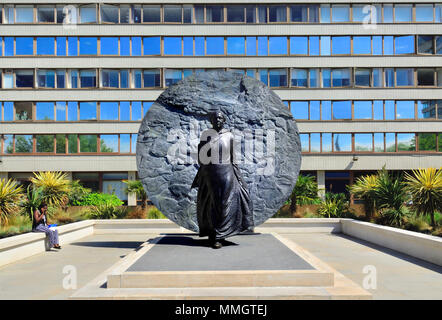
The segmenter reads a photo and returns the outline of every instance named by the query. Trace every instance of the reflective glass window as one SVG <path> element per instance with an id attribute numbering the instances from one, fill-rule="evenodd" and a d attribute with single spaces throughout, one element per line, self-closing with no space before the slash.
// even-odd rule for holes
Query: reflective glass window
<path id="1" fill-rule="evenodd" d="M 96 70 L 81 70 L 80 73 L 80 86 L 81 88 L 88 87 L 96 87 Z"/>
<path id="2" fill-rule="evenodd" d="M 435 84 L 435 74 L 434 69 L 428 69 L 420 68 L 422 69 L 417 69 L 417 85 L 420 86 L 434 86 Z"/>
<path id="3" fill-rule="evenodd" d="M 56 102 L 56 120 L 59 121 L 66 121 L 66 102 Z"/>
<path id="4" fill-rule="evenodd" d="M 54 135 L 36 135 L 36 152 L 41 153 L 53 153 L 54 151 Z"/>
<path id="5" fill-rule="evenodd" d="M 395 39 L 395 54 L 408 54 L 413 53 L 415 52 L 414 45 L 414 36 L 396 36 Z"/>
<path id="6" fill-rule="evenodd" d="M 40 23 L 54 23 L 55 21 L 55 13 L 54 6 L 37 6 L 37 21 Z"/>
<path id="7" fill-rule="evenodd" d="M 372 101 L 354 101 L 354 118 L 357 119 L 372 119 Z"/>
<path id="8" fill-rule="evenodd" d="M 329 36 L 321 36 L 320 39 L 320 43 L 321 49 L 320 47 L 321 55 L 330 55 L 331 53 L 331 49 L 330 51 L 331 45 L 331 40 L 330 42 L 331 37 Z"/>
<path id="9" fill-rule="evenodd" d="M 165 72 L 165 80 L 166 86 L 169 86 L 174 84 L 182 80 L 182 70 L 166 69 Z"/>
<path id="10" fill-rule="evenodd" d="M 373 45 L 372 43 L 373 49 L 373 55 L 381 55 L 383 54 L 382 43 L 382 36 L 373 36 L 372 39 Z"/>
<path id="11" fill-rule="evenodd" d="M 383 101 L 381 100 L 375 100 L 373 104 L 373 119 L 376 120 L 383 120 L 384 118 Z"/>
<path id="12" fill-rule="evenodd" d="M 332 5 L 332 21 L 335 22 L 347 22 L 349 21 L 350 11 L 350 6 L 348 5 Z"/>
<path id="13" fill-rule="evenodd" d="M 351 52 L 351 41 L 349 36 L 335 36 L 333 37 L 332 38 L 332 53 L 333 55 L 346 54 L 350 54 Z"/>
<path id="14" fill-rule="evenodd" d="M 206 5 L 206 21 L 209 22 L 222 22 L 224 21 L 223 8 L 224 10 L 223 6 L 216 5 Z"/>
<path id="15" fill-rule="evenodd" d="M 320 19 L 321 23 L 330 23 L 330 5 L 328 4 L 321 4 L 320 7 Z"/>
<path id="16" fill-rule="evenodd" d="M 119 7 L 116 5 L 105 4 L 101 4 L 100 6 L 101 10 L 101 22 L 110 23 L 118 23 L 119 21 Z"/>
<path id="17" fill-rule="evenodd" d="M 309 86 L 312 88 L 318 87 L 320 86 L 319 69 L 310 69 L 309 72 Z"/>
<path id="18" fill-rule="evenodd" d="M 36 105 L 36 120 L 54 120 L 54 103 L 52 102 L 37 102 Z"/>
<path id="19" fill-rule="evenodd" d="M 295 55 L 307 55 L 308 53 L 308 37 L 290 37 L 290 54 Z"/>
<path id="20" fill-rule="evenodd" d="M 290 21 L 293 22 L 308 22 L 308 7 L 305 5 L 291 5 L 290 8 Z"/>
<path id="21" fill-rule="evenodd" d="M 415 151 L 416 147 L 416 143 L 415 134 L 413 133 L 398 133 L 397 136 L 397 145 L 398 151 Z"/>
<path id="22" fill-rule="evenodd" d="M 351 101 L 333 101 L 332 107 L 333 111 L 333 120 L 346 119 L 351 119 L 352 115 L 351 108 Z"/>
<path id="23" fill-rule="evenodd" d="M 131 137 L 131 153 L 136 153 L 137 137 L 139 136 L 136 134 L 132 134 Z"/>
<path id="24" fill-rule="evenodd" d="M 374 152 L 384 152 L 384 134 L 382 133 L 374 133 Z"/>
<path id="25" fill-rule="evenodd" d="M 222 37 L 206 37 L 207 53 L 207 55 L 223 55 L 224 53 L 224 38 Z"/>
<path id="26" fill-rule="evenodd" d="M 320 138 L 320 133 L 311 133 L 310 136 L 310 152 L 320 152 L 320 143 L 321 145 Z"/>
<path id="27" fill-rule="evenodd" d="M 79 135 L 80 152 L 92 153 L 96 153 L 97 151 L 97 135 Z"/>
<path id="28" fill-rule="evenodd" d="M 161 42 L 160 37 L 144 37 L 143 40 L 143 45 L 144 49 L 143 54 L 146 55 L 160 55 L 161 53 Z"/>
<path id="29" fill-rule="evenodd" d="M 131 108 L 132 116 L 132 121 L 140 121 L 142 116 L 141 108 L 142 106 L 141 102 L 137 101 L 133 102 L 132 102 Z"/>
<path id="30" fill-rule="evenodd" d="M 370 133 L 363 133 L 361 134 L 359 133 L 354 135 L 355 145 L 355 151 L 369 152 L 373 151 L 373 135 Z"/>
<path id="31" fill-rule="evenodd" d="M 37 55 L 54 55 L 55 49 L 55 38 L 51 37 L 38 37 L 36 38 L 37 46 Z"/>
<path id="32" fill-rule="evenodd" d="M 258 5 L 258 23 L 266 23 L 268 22 L 267 7 L 268 6 L 264 6 L 260 5 L 259 7 Z"/>
<path id="33" fill-rule="evenodd" d="M 64 135 L 57 135 L 55 136 L 56 140 L 56 153 L 59 154 L 65 154 L 66 152 L 66 136 Z"/>
<path id="34" fill-rule="evenodd" d="M 300 134 L 299 137 L 300 135 L 301 151 L 304 152 L 309 152 L 309 134 Z"/>
<path id="35" fill-rule="evenodd" d="M 394 87 L 394 69 L 392 68 L 386 68 L 385 70 L 384 68 L 385 82 L 385 87 Z"/>
<path id="36" fill-rule="evenodd" d="M 395 12 L 394 17 L 395 15 L 395 22 L 411 22 L 412 20 L 412 4 L 395 4 L 394 8 Z"/>
<path id="37" fill-rule="evenodd" d="M 66 56 L 66 37 L 58 37 L 56 38 L 57 50 L 57 56 Z"/>
<path id="38" fill-rule="evenodd" d="M 34 75 L 33 70 L 16 70 L 15 74 L 16 82 L 16 86 L 17 88 L 22 87 L 26 87 L 30 88 L 34 87 Z"/>
<path id="39" fill-rule="evenodd" d="M 109 102 L 105 101 L 107 102 L 100 102 L 100 120 L 118 120 L 118 112 L 119 114 L 118 107 L 118 102 Z"/>
<path id="40" fill-rule="evenodd" d="M 310 120 L 320 120 L 320 101 L 310 101 L 309 107 L 310 109 Z"/>
<path id="41" fill-rule="evenodd" d="M 230 22 L 245 22 L 245 18 L 244 13 L 245 11 L 243 6 L 227 6 L 227 21 Z"/>
<path id="42" fill-rule="evenodd" d="M 55 71 L 51 70 L 38 70 L 37 73 L 37 81 L 38 87 L 47 88 L 55 88 Z"/>
<path id="43" fill-rule="evenodd" d="M 339 133 L 334 133 L 333 136 L 333 141 L 334 151 L 337 152 L 348 152 L 352 151 L 352 141 L 351 134 Z"/>
<path id="44" fill-rule="evenodd" d="M 131 55 L 134 56 L 141 56 L 142 49 L 140 48 L 142 47 L 141 42 L 141 37 L 131 37 L 132 48 L 132 52 Z"/>
<path id="45" fill-rule="evenodd" d="M 130 121 L 130 102 L 128 101 L 121 101 L 120 104 L 120 121 Z"/>
<path id="46" fill-rule="evenodd" d="M 268 54 L 268 41 L 267 37 L 258 37 L 258 55 L 261 56 L 267 56 Z"/>
<path id="47" fill-rule="evenodd" d="M 418 100 L 417 103 L 417 110 L 418 118 L 421 119 L 432 119 L 436 118 L 436 101 L 432 100 Z M 442 105 L 438 107 L 442 109 Z"/>
<path id="48" fill-rule="evenodd" d="M 416 4 L 416 21 L 419 22 L 433 22 L 433 4 Z"/>
<path id="49" fill-rule="evenodd" d="M 103 69 L 102 70 L 102 86 L 104 87 L 119 88 L 119 70 Z"/>
<path id="50" fill-rule="evenodd" d="M 433 41 L 433 36 L 421 35 L 419 35 L 418 38 L 418 53 L 431 54 L 433 54 L 434 50 Z"/>
<path id="51" fill-rule="evenodd" d="M 257 54 L 257 47 L 256 49 L 257 42 L 256 37 L 246 37 L 246 43 L 247 48 L 246 55 L 253 55 L 253 56 Z"/>
<path id="52" fill-rule="evenodd" d="M 308 101 L 292 101 L 290 105 L 291 107 L 291 111 L 295 119 L 300 120 L 302 119 L 307 120 L 309 119 L 309 105 Z"/>
<path id="53" fill-rule="evenodd" d="M 405 101 L 399 100 L 397 101 L 396 102 L 396 118 L 399 119 L 414 119 L 415 117 L 415 105 L 414 101 Z"/>
<path id="54" fill-rule="evenodd" d="M 383 22 L 386 23 L 392 23 L 393 21 L 393 5 L 391 4 L 384 4 L 383 7 Z"/>
<path id="55" fill-rule="evenodd" d="M 245 53 L 245 38 L 243 37 L 227 37 L 227 54 L 230 55 L 244 55 Z"/>
<path id="56" fill-rule="evenodd" d="M 194 6 L 195 14 L 195 22 L 200 24 L 204 23 L 204 6 L 200 5 L 196 5 Z"/>
<path id="57" fill-rule="evenodd" d="M 80 55 L 96 55 L 97 53 L 97 38 L 95 37 L 81 37 L 79 38 L 80 46 Z"/>
<path id="58" fill-rule="evenodd" d="M 195 43 L 195 55 L 197 56 L 201 56 L 205 55 L 205 38 L 203 37 L 195 37 L 194 41 Z"/>
<path id="59" fill-rule="evenodd" d="M 273 69 L 269 70 L 269 86 L 272 87 L 286 87 L 287 85 L 287 70 L 285 69 Z"/>
<path id="60" fill-rule="evenodd" d="M 143 111 L 144 115 L 145 115 L 153 104 L 153 102 L 143 102 Z"/>
<path id="61" fill-rule="evenodd" d="M 384 55 L 393 55 L 393 46 L 394 48 L 393 41 L 393 36 L 384 36 Z"/>
<path id="62" fill-rule="evenodd" d="M 396 70 L 396 75 L 397 83 L 396 81 L 397 86 L 414 86 L 414 73 L 412 68 L 399 68 L 397 69 Z"/>
<path id="63" fill-rule="evenodd" d="M 80 7 L 80 19 L 81 23 L 95 23 L 97 22 L 96 11 L 96 5 L 94 4 L 90 5 L 84 5 Z"/>
<path id="64" fill-rule="evenodd" d="M 142 86 L 142 74 L 141 70 L 133 70 L 133 84 L 135 88 L 141 88 Z"/>
<path id="65" fill-rule="evenodd" d="M 319 37 L 315 36 L 310 36 L 309 39 L 309 54 L 310 56 L 314 56 L 319 55 L 320 50 L 319 49 Z"/>
<path id="66" fill-rule="evenodd" d="M 97 118 L 97 109 L 96 102 L 80 102 L 79 111 L 79 116 L 80 114 L 79 120 L 96 120 Z"/>
<path id="67" fill-rule="evenodd" d="M 391 100 L 386 100 L 385 103 L 385 120 L 394 120 L 395 118 L 395 101 Z"/>
<path id="68" fill-rule="evenodd" d="M 15 8 L 15 22 L 18 23 L 33 23 L 33 6 L 21 5 L 16 5 Z"/>
<path id="69" fill-rule="evenodd" d="M 358 86 L 362 86 L 369 87 L 371 84 L 371 69 L 364 69 L 356 68 L 355 71 L 355 85 Z"/>
<path id="70" fill-rule="evenodd" d="M 31 37 L 17 37 L 16 40 L 16 55 L 33 55 L 33 38 Z"/>
<path id="71" fill-rule="evenodd" d="M 442 22 L 442 4 L 435 4 L 435 22 L 440 22 L 438 23 Z M 441 151 L 441 149 L 438 150 Z"/>
<path id="72" fill-rule="evenodd" d="M 385 140 L 386 152 L 396 152 L 396 145 L 395 134 L 393 133 L 386 133 L 385 136 Z"/>
<path id="73" fill-rule="evenodd" d="M 184 5 L 183 8 L 183 23 L 188 24 L 193 22 L 193 6 L 191 5 Z"/>
<path id="74" fill-rule="evenodd" d="M 167 55 L 181 55 L 182 53 L 182 38 L 180 37 L 164 37 L 163 40 L 164 50 L 164 54 Z"/>
<path id="75" fill-rule="evenodd" d="M 15 153 L 32 153 L 33 151 L 33 136 L 31 135 L 15 135 Z"/>
<path id="76" fill-rule="evenodd" d="M 68 56 L 77 56 L 78 54 L 78 42 L 77 37 L 68 37 Z"/>
<path id="77" fill-rule="evenodd" d="M 5 53 L 3 54 L 6 56 L 14 56 L 14 37 L 5 37 L 4 40 Z"/>
<path id="78" fill-rule="evenodd" d="M 33 120 L 33 107 L 31 102 L 15 102 L 15 120 Z"/>
<path id="79" fill-rule="evenodd" d="M 142 19 L 141 17 L 142 15 L 141 5 L 135 5 L 133 6 L 132 7 L 132 19 L 134 23 L 141 23 Z"/>
<path id="80" fill-rule="evenodd" d="M 246 8 L 246 23 L 256 23 L 256 6 L 252 5 L 247 5 Z"/>
<path id="81" fill-rule="evenodd" d="M 78 136 L 76 135 L 68 135 L 68 152 L 69 154 L 73 154 L 78 153 Z"/>
<path id="82" fill-rule="evenodd" d="M 350 73 L 351 75 L 350 69 L 333 69 L 332 72 L 333 87 L 337 87 L 348 86 L 350 85 Z"/>
<path id="83" fill-rule="evenodd" d="M 120 153 L 130 153 L 130 134 L 120 134 Z"/>
<path id="84" fill-rule="evenodd" d="M 74 102 L 70 101 L 67 103 L 68 121 L 78 121 L 78 102 Z"/>
<path id="85" fill-rule="evenodd" d="M 292 69 L 291 72 L 291 86 L 294 87 L 307 87 L 307 70 L 305 69 Z"/>
<path id="86" fill-rule="evenodd" d="M 130 6 L 128 5 L 120 5 L 120 23 L 130 23 Z"/>
<path id="87" fill-rule="evenodd" d="M 286 22 L 287 20 L 287 13 L 286 6 L 284 5 L 271 5 L 273 6 L 269 6 L 269 22 Z"/>
<path id="88" fill-rule="evenodd" d="M 322 152 L 332 152 L 332 134 L 330 133 L 322 133 Z"/>
<path id="89" fill-rule="evenodd" d="M 100 42 L 100 50 L 102 55 L 118 55 L 118 37 L 101 37 Z"/>
<path id="90" fill-rule="evenodd" d="M 120 55 L 123 56 L 130 56 L 130 37 L 120 37 Z"/>
<path id="91" fill-rule="evenodd" d="M 14 102 L 4 102 L 3 105 L 3 121 L 13 121 L 14 113 Z"/>
<path id="92" fill-rule="evenodd" d="M 383 85 L 383 80 L 382 69 L 380 68 L 374 68 L 372 69 L 373 73 L 373 87 L 382 87 Z"/>
<path id="93" fill-rule="evenodd" d="M 436 151 L 436 134 L 434 133 L 418 133 L 418 145 L 419 151 Z"/>
<path id="94" fill-rule="evenodd" d="M 183 37 L 183 51 L 184 56 L 192 56 L 194 55 L 193 48 L 193 37 Z"/>
<path id="95" fill-rule="evenodd" d="M 356 54 L 371 54 L 371 37 L 369 36 L 354 36 L 353 39 L 353 53 Z M 382 53 L 382 48 L 381 51 Z"/>
<path id="96" fill-rule="evenodd" d="M 156 22 L 160 22 L 161 20 L 161 7 L 158 5 L 144 5 L 143 8 L 143 22 L 147 22 L 149 23 Z"/>
<path id="97" fill-rule="evenodd" d="M 269 51 L 270 55 L 287 55 L 287 37 L 269 37 Z"/>
<path id="98" fill-rule="evenodd" d="M 160 70 L 158 69 L 148 69 L 143 71 L 144 87 L 160 87 Z"/>
<path id="99" fill-rule="evenodd" d="M 170 22 L 177 23 L 182 22 L 182 8 L 181 6 L 173 5 L 166 5 L 163 7 L 164 13 L 164 22 Z"/>
<path id="100" fill-rule="evenodd" d="M 326 88 L 331 87 L 331 69 L 322 69 L 322 87 Z"/>

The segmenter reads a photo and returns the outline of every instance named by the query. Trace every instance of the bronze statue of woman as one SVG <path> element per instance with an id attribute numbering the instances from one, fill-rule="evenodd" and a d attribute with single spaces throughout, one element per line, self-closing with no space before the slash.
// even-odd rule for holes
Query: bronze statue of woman
<path id="1" fill-rule="evenodd" d="M 217 249 L 222 247 L 225 238 L 236 235 L 253 227 L 253 213 L 252 204 L 247 185 L 242 177 L 238 166 L 234 163 L 233 134 L 229 131 L 223 128 L 226 120 L 221 112 L 210 113 L 210 122 L 214 128 L 203 131 L 198 148 L 198 162 L 200 166 L 191 188 L 198 187 L 197 204 L 197 216 L 200 237 L 208 236 L 212 247 Z"/>

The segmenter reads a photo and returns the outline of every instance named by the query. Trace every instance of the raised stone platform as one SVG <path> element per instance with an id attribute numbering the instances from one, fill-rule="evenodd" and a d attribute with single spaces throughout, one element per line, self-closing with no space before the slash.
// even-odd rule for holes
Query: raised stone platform
<path id="1" fill-rule="evenodd" d="M 193 234 L 172 234 L 162 235 L 144 244 L 86 286 L 75 293 L 71 298 L 82 299 L 250 299 L 368 299 L 372 296 L 367 292 L 294 243 L 274 233 L 243 235 L 229 238 L 230 244 L 218 250 L 207 247 L 207 241 Z"/>

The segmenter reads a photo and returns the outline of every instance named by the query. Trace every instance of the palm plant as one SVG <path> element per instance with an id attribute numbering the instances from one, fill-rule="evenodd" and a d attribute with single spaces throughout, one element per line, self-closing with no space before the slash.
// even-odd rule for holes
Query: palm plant
<path id="1" fill-rule="evenodd" d="M 123 180 L 123 181 L 126 185 L 125 193 L 135 193 L 137 198 L 141 199 L 142 201 L 142 208 L 145 209 L 147 205 L 147 195 L 141 182 L 142 181 L 136 180 Z"/>
<path id="2" fill-rule="evenodd" d="M 26 193 L 20 205 L 21 206 L 24 213 L 29 216 L 29 217 L 33 222 L 33 217 L 35 210 L 37 210 L 40 205 L 42 201 L 42 189 L 40 188 L 35 188 L 31 185 L 30 184 L 27 188 Z"/>
<path id="3" fill-rule="evenodd" d="M 18 204 L 23 195 L 22 192 L 22 187 L 18 185 L 16 181 L 12 179 L 0 179 L 0 225 L 8 225 L 9 220 L 9 216 L 15 212 L 18 208 Z"/>
<path id="4" fill-rule="evenodd" d="M 314 203 L 314 201 L 318 199 L 318 186 L 314 176 L 304 175 L 299 175 L 297 182 L 294 188 L 290 197 L 290 211 L 295 212 L 298 204 L 302 205 L 303 204 L 310 204 Z"/>
<path id="5" fill-rule="evenodd" d="M 435 215 L 435 211 L 442 211 L 442 169 L 429 168 L 423 169 L 413 170 L 413 176 L 407 173 L 406 174 L 406 188 L 411 195 L 412 199 L 412 206 L 419 215 L 429 215 L 431 218 L 431 223 L 434 228 L 436 226 Z"/>
<path id="6" fill-rule="evenodd" d="M 64 206 L 68 201 L 68 194 L 70 190 L 69 181 L 66 173 L 49 171 L 47 172 L 42 172 L 34 173 L 34 177 L 30 179 L 32 183 L 35 188 L 41 188 L 43 200 L 49 205 L 56 206 Z"/>
<path id="7" fill-rule="evenodd" d="M 392 175 L 384 168 L 382 168 L 377 175 L 378 184 L 375 193 L 376 203 L 377 209 L 385 209 L 392 208 L 399 212 L 408 197 L 406 189 L 401 174 Z"/>
<path id="8" fill-rule="evenodd" d="M 348 213 L 349 209 L 349 204 L 345 194 L 341 193 L 336 194 L 330 193 L 326 193 L 324 201 L 319 205 L 318 213 L 323 216 L 327 216 L 328 218 L 335 217 L 344 217 Z"/>
<path id="9" fill-rule="evenodd" d="M 350 192 L 357 197 L 364 200 L 366 211 L 369 217 L 373 217 L 376 206 L 376 202 L 378 183 L 378 175 L 368 175 L 364 176 L 358 178 L 353 185 L 349 186 L 348 188 Z"/>

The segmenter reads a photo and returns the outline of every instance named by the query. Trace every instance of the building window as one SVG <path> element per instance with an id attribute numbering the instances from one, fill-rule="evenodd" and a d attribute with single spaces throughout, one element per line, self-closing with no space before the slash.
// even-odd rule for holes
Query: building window
<path id="1" fill-rule="evenodd" d="M 54 103 L 52 102 L 37 102 L 36 105 L 36 120 L 54 120 Z"/>
<path id="2" fill-rule="evenodd" d="M 350 69 L 333 69 L 332 72 L 333 87 L 340 87 L 349 86 L 350 84 L 350 76 L 351 72 Z"/>
<path id="3" fill-rule="evenodd" d="M 384 134 L 382 133 L 374 133 L 374 152 L 384 152 Z"/>
<path id="4" fill-rule="evenodd" d="M 143 44 L 144 50 L 143 54 L 146 55 L 160 55 L 161 53 L 161 41 L 160 37 L 147 37 L 143 38 Z"/>
<path id="5" fill-rule="evenodd" d="M 230 55 L 244 55 L 245 53 L 245 38 L 243 37 L 227 37 L 227 54 Z"/>
<path id="6" fill-rule="evenodd" d="M 161 86 L 160 79 L 160 70 L 158 69 L 148 69 L 143 71 L 144 86 L 145 88 L 154 87 L 159 87 Z"/>
<path id="7" fill-rule="evenodd" d="M 350 6 L 348 5 L 332 5 L 332 21 L 335 22 L 348 22 L 350 21 L 349 16 L 350 18 Z"/>
<path id="8" fill-rule="evenodd" d="M 83 23 L 95 23 L 97 22 L 96 5 L 94 4 L 90 4 L 92 5 L 84 5 L 80 6 L 79 13 L 80 11 L 80 22 Z"/>
<path id="9" fill-rule="evenodd" d="M 357 68 L 356 70 L 355 68 L 355 85 L 358 86 L 370 87 L 371 85 L 371 69 L 361 69 Z"/>
<path id="10" fill-rule="evenodd" d="M 31 135 L 15 135 L 15 153 L 32 153 L 33 151 L 33 136 Z"/>
<path id="11" fill-rule="evenodd" d="M 80 120 L 97 120 L 97 107 L 96 102 L 80 102 L 80 106 L 79 110 Z"/>
<path id="12" fill-rule="evenodd" d="M 68 56 L 77 56 L 78 54 L 78 38 L 76 37 L 68 37 Z"/>
<path id="13" fill-rule="evenodd" d="M 332 37 L 332 54 L 335 55 L 349 55 L 351 52 L 351 38 L 348 36 L 336 36 Z"/>
<path id="14" fill-rule="evenodd" d="M 37 37 L 37 55 L 54 55 L 55 51 L 55 38 L 51 37 Z"/>
<path id="15" fill-rule="evenodd" d="M 33 55 L 34 52 L 33 47 L 33 38 L 31 37 L 16 37 L 15 40 L 16 47 L 15 52 L 16 55 Z M 12 45 L 13 47 L 13 43 L 12 41 Z"/>
<path id="16" fill-rule="evenodd" d="M 415 117 L 415 106 L 414 101 L 402 101 L 400 100 L 396 102 L 396 119 L 414 119 Z"/>
<path id="17" fill-rule="evenodd" d="M 49 6 L 45 5 L 43 6 L 37 6 L 37 21 L 40 23 L 54 23 L 55 21 L 55 11 L 53 6 Z"/>
<path id="18" fill-rule="evenodd" d="M 416 4 L 416 22 L 433 22 L 433 4 Z"/>
<path id="19" fill-rule="evenodd" d="M 308 37 L 290 37 L 290 54 L 293 55 L 308 55 Z"/>
<path id="20" fill-rule="evenodd" d="M 395 4 L 394 7 L 395 13 L 394 11 L 395 22 L 411 22 L 412 20 L 412 4 Z"/>
<path id="21" fill-rule="evenodd" d="M 211 5 L 213 6 L 206 6 L 206 22 L 224 22 L 224 17 L 223 13 L 224 9 L 223 6 L 215 6 Z"/>
<path id="22" fill-rule="evenodd" d="M 206 51 L 207 51 L 206 55 L 224 55 L 224 38 L 222 37 L 206 37 L 206 43 L 207 47 Z"/>
<path id="23" fill-rule="evenodd" d="M 346 119 L 347 120 L 352 118 L 351 103 L 351 101 L 333 101 L 332 110 L 333 108 L 333 120 L 342 120 Z"/>
<path id="24" fill-rule="evenodd" d="M 287 55 L 287 37 L 269 37 L 269 54 L 272 55 Z"/>
<path id="25" fill-rule="evenodd" d="M 100 5 L 101 11 L 101 22 L 110 23 L 118 23 L 119 21 L 119 9 L 117 5 L 102 4 Z"/>
<path id="26" fill-rule="evenodd" d="M 15 106 L 15 120 L 23 121 L 24 120 L 28 120 L 28 121 L 33 119 L 33 110 L 32 103 L 30 102 L 16 102 L 14 106 Z"/>
<path id="27" fill-rule="evenodd" d="M 141 5 L 133 5 L 132 8 L 132 22 L 136 24 L 141 23 L 142 19 L 142 14 Z"/>
<path id="28" fill-rule="evenodd" d="M 417 69 L 417 85 L 420 86 L 434 86 L 435 84 L 435 74 L 434 69 Z"/>
<path id="29" fill-rule="evenodd" d="M 80 70 L 80 86 L 81 88 L 96 87 L 96 70 Z"/>
<path id="30" fill-rule="evenodd" d="M 414 74 L 413 69 L 409 68 L 399 68 L 397 69 L 396 70 L 396 80 L 397 78 L 396 84 L 398 87 L 401 86 L 414 86 Z"/>
<path id="31" fill-rule="evenodd" d="M 300 135 L 301 151 L 304 152 L 309 152 L 309 134 L 300 134 L 299 137 Z"/>
<path id="32" fill-rule="evenodd" d="M 436 134 L 434 133 L 419 133 L 417 134 L 418 138 L 418 145 L 419 151 L 431 151 L 435 152 L 437 148 L 436 147 Z"/>
<path id="33" fill-rule="evenodd" d="M 320 86 L 319 69 L 310 69 L 309 72 L 309 85 L 311 88 L 315 88 Z"/>
<path id="34" fill-rule="evenodd" d="M 54 153 L 54 136 L 52 135 L 37 135 L 36 138 L 36 152 L 39 153 Z"/>
<path id="35" fill-rule="evenodd" d="M 410 54 L 415 52 L 414 45 L 414 36 L 397 36 L 394 38 L 395 50 L 394 54 Z"/>
<path id="36" fill-rule="evenodd" d="M 369 36 L 354 36 L 353 39 L 353 54 L 371 54 L 371 37 Z M 382 54 L 382 39 L 381 41 L 380 54 Z M 379 52 L 379 48 L 378 47 L 377 52 Z"/>
<path id="37" fill-rule="evenodd" d="M 38 70 L 37 73 L 37 81 L 38 87 L 45 88 L 55 88 L 55 71 L 53 70 Z"/>
<path id="38" fill-rule="evenodd" d="M 309 118 L 309 102 L 307 101 L 292 101 L 290 105 L 290 108 L 294 118 L 297 120 L 308 120 Z"/>
<path id="39" fill-rule="evenodd" d="M 66 137 L 65 135 L 61 135 L 57 134 L 55 137 L 56 141 L 56 153 L 59 154 L 66 154 Z"/>
<path id="40" fill-rule="evenodd" d="M 120 134 L 120 153 L 130 153 L 130 134 Z"/>
<path id="41" fill-rule="evenodd" d="M 308 22 L 308 7 L 305 5 L 291 5 L 290 8 L 290 21 L 293 22 Z"/>
<path id="42" fill-rule="evenodd" d="M 291 86 L 294 87 L 307 87 L 307 70 L 305 69 L 292 69 L 291 74 Z"/>
<path id="43" fill-rule="evenodd" d="M 161 21 L 161 7 L 158 5 L 144 5 L 143 8 L 143 22 L 146 23 L 157 23 Z"/>
<path id="44" fill-rule="evenodd" d="M 97 135 L 79 135 L 80 151 L 82 153 L 96 153 L 97 151 Z"/>
<path id="45" fill-rule="evenodd" d="M 372 113 L 372 101 L 354 101 L 354 118 L 357 119 L 371 119 L 373 118 Z"/>
<path id="46" fill-rule="evenodd" d="M 118 120 L 119 109 L 118 106 L 118 102 L 100 102 L 100 120 Z"/>
<path id="47" fill-rule="evenodd" d="M 130 6 L 128 5 L 120 5 L 120 23 L 130 23 Z"/>
<path id="48" fill-rule="evenodd" d="M 67 105 L 68 121 L 78 121 L 78 102 L 68 102 Z"/>
<path id="49" fill-rule="evenodd" d="M 105 87 L 114 88 L 118 88 L 120 87 L 119 82 L 119 70 L 102 69 L 102 86 Z"/>
<path id="50" fill-rule="evenodd" d="M 320 50 L 321 56 L 327 56 L 331 54 L 331 37 L 329 36 L 321 36 L 320 39 Z"/>
<path id="51" fill-rule="evenodd" d="M 108 134 L 110 135 L 100 135 L 100 152 L 105 153 L 117 153 L 119 152 L 118 147 L 118 135 L 112 135 Z"/>
<path id="52" fill-rule="evenodd" d="M 17 5 L 15 8 L 15 23 L 33 23 L 33 6 L 21 5 Z"/>
<path id="53" fill-rule="evenodd" d="M 337 152 L 351 152 L 352 150 L 352 141 L 351 134 L 337 133 L 333 133 L 333 143 L 334 151 Z"/>
<path id="54" fill-rule="evenodd" d="M 321 148 L 322 152 L 332 152 L 332 134 L 330 133 L 322 133 L 322 143 Z"/>
<path id="55" fill-rule="evenodd" d="M 68 153 L 70 154 L 74 154 L 78 153 L 78 136 L 76 135 L 68 135 Z"/>
<path id="56" fill-rule="evenodd" d="M 80 46 L 80 55 L 97 55 L 97 37 L 81 37 L 79 38 Z"/>
<path id="57" fill-rule="evenodd" d="M 164 51 L 164 55 L 182 55 L 182 38 L 180 37 L 166 37 L 164 38 L 163 39 Z"/>
<path id="58" fill-rule="evenodd" d="M 398 133 L 397 136 L 397 150 L 400 151 L 415 151 L 416 149 L 416 141 L 415 134 L 411 133 Z"/>
<path id="59" fill-rule="evenodd" d="M 271 5 L 273 6 L 269 6 L 269 22 L 287 22 L 287 13 L 286 6 L 279 6 Z"/>
<path id="60" fill-rule="evenodd" d="M 56 102 L 55 109 L 56 107 L 56 121 L 66 121 L 66 102 Z"/>
<path id="61" fill-rule="evenodd" d="M 34 75 L 33 70 L 16 70 L 15 74 L 16 84 L 16 88 L 25 87 L 31 88 L 34 87 Z"/>
<path id="62" fill-rule="evenodd" d="M 141 102 L 135 101 L 137 102 L 132 102 L 131 111 L 132 109 L 132 121 L 140 121 L 142 116 L 142 114 L 141 110 L 142 106 Z"/>
<path id="63" fill-rule="evenodd" d="M 239 6 L 231 5 L 233 6 L 228 5 L 226 9 L 227 9 L 227 22 L 245 22 L 245 9 L 243 6 Z"/>
<path id="64" fill-rule="evenodd" d="M 418 35 L 418 53 L 427 54 L 433 54 L 434 50 L 433 43 L 433 36 Z"/>
<path id="65" fill-rule="evenodd" d="M 269 72 L 269 86 L 272 87 L 286 87 L 287 85 L 287 70 L 285 69 L 271 69 Z"/>
<path id="66" fill-rule="evenodd" d="M 118 37 L 101 37 L 100 42 L 100 54 L 103 55 L 118 55 Z M 126 52 L 127 54 L 128 49 L 126 46 Z"/>
<path id="67" fill-rule="evenodd" d="M 368 152 L 372 152 L 373 150 L 373 135 L 370 133 L 362 133 L 360 134 L 354 134 L 355 146 L 355 151 Z"/>

